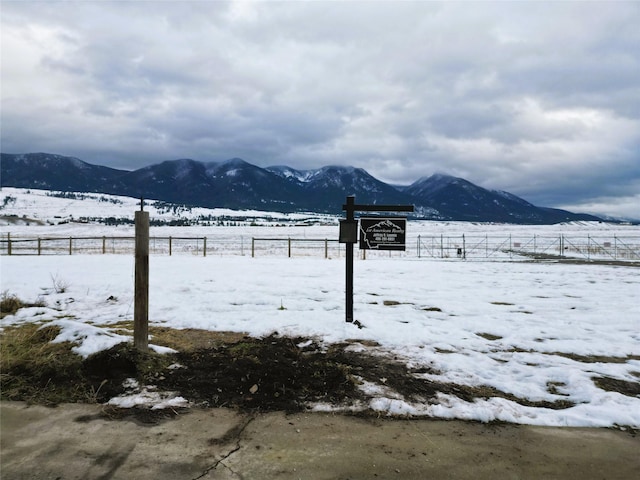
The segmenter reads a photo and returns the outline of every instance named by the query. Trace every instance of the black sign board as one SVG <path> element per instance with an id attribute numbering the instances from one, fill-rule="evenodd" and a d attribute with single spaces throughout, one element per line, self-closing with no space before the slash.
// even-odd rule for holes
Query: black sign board
<path id="1" fill-rule="evenodd" d="M 345 291 L 346 295 L 346 322 L 355 323 L 353 317 L 353 247 L 357 240 L 357 221 L 354 215 L 356 211 L 377 212 L 414 212 L 414 205 L 377 205 L 355 204 L 355 196 L 351 195 L 346 197 L 346 202 L 342 208 L 346 213 L 346 218 L 340 223 L 340 242 L 345 243 L 346 283 L 346 287 Z M 405 250 L 405 245 L 406 219 L 402 218 L 391 218 L 392 222 L 400 221 L 402 226 L 402 247 L 394 249 L 401 250 Z M 380 218 L 374 218 L 376 222 L 384 220 Z M 399 243 L 400 236 L 394 238 L 399 241 L 393 243 Z M 401 232 L 390 232 L 399 235 Z M 388 240 L 383 243 L 388 245 Z"/>
<path id="2" fill-rule="evenodd" d="M 379 217 L 360 217 L 360 249 L 391 250 L 399 250 L 404 251 L 406 248 L 406 218 L 394 217 L 389 217 L 385 218 Z"/>
<path id="3" fill-rule="evenodd" d="M 358 224 L 357 220 L 340 220 L 339 243 L 356 243 L 358 234 Z"/>

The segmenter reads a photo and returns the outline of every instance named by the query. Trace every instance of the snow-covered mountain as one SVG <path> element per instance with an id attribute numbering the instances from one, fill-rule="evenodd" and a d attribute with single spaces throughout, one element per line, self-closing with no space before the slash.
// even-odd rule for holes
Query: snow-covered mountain
<path id="1" fill-rule="evenodd" d="M 395 187 L 378 180 L 361 168 L 340 166 L 327 166 L 313 170 L 298 170 L 285 166 L 262 168 L 237 158 L 218 163 L 205 163 L 190 159 L 170 160 L 132 171 L 119 170 L 87 163 L 79 159 L 44 153 L 16 154 L 4 154 L 0 155 L 1 185 L 25 188 L 34 188 L 67 192 L 90 192 L 149 198 L 187 205 L 214 208 L 249 209 L 284 212 L 301 211 L 340 214 L 346 195 L 355 195 L 359 204 L 411 204 L 415 206 L 414 217 L 443 220 L 488 221 L 514 223 L 548 224 L 576 220 L 601 220 L 596 217 L 554 209 L 537 207 L 511 193 L 484 189 L 463 179 L 441 174 L 425 177 L 406 187 Z"/>
<path id="2" fill-rule="evenodd" d="M 434 206 L 444 218 L 467 221 L 486 221 L 512 223 L 539 224 L 548 224 L 576 220 L 594 221 L 599 219 L 591 215 L 577 214 L 563 210 L 537 207 L 523 199 L 507 192 L 484 189 L 464 179 L 442 174 L 435 174 L 429 177 L 424 177 L 402 190 L 413 197 L 418 204 Z"/>

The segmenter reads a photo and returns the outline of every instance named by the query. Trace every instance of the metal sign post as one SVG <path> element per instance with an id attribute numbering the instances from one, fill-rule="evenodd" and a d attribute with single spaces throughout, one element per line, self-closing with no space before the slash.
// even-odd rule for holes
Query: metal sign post
<path id="1" fill-rule="evenodd" d="M 355 211 L 368 212 L 414 212 L 414 205 L 373 205 L 355 204 L 355 196 L 346 196 L 346 202 L 341 209 L 346 212 L 346 219 L 340 221 L 340 226 L 339 241 L 346 244 L 346 322 L 350 323 L 354 323 L 353 312 L 353 246 L 358 240 L 358 223 L 355 217 Z M 404 241 L 406 229 L 406 219 L 397 219 L 405 221 L 402 236 L 402 247 L 400 247 L 398 231 L 387 234 L 383 237 L 378 237 L 385 239 L 381 243 L 386 244 L 387 248 L 378 246 L 377 249 L 389 249 L 404 250 Z M 394 220 L 395 226 L 383 225 L 379 225 L 378 234 L 385 228 L 394 230 L 401 229 L 400 224 L 395 224 Z M 393 245 L 392 249 L 387 247 Z M 377 219 L 381 221 L 385 219 Z"/>

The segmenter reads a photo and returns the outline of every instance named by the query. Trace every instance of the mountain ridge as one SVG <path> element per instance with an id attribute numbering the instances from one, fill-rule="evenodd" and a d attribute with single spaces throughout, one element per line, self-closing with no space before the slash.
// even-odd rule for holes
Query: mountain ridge
<path id="1" fill-rule="evenodd" d="M 599 217 L 546 207 L 538 207 L 508 192 L 486 189 L 461 178 L 439 173 L 421 178 L 407 186 L 392 186 L 377 179 L 360 167 L 331 165 L 311 170 L 298 170 L 284 165 L 262 168 L 239 158 L 234 158 L 221 162 L 203 162 L 187 158 L 167 160 L 130 171 L 92 164 L 78 158 L 46 153 L 11 154 L 0 153 L 0 186 L 81 192 L 100 193 L 150 198 L 176 203 L 213 208 L 249 209 L 288 212 L 304 211 L 339 214 L 346 195 L 355 195 L 360 204 L 412 204 L 416 207 L 412 218 L 532 224 L 550 224 L 576 220 L 603 221 Z"/>

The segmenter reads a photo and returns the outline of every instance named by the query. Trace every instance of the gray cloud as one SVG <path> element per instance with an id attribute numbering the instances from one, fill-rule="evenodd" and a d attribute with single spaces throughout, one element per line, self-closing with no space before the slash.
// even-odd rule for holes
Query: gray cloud
<path id="1" fill-rule="evenodd" d="M 540 205 L 573 207 L 602 214 L 640 216 L 634 202 L 640 194 L 640 4 L 632 2 L 482 3 L 390 2 L 9 2 L 2 5 L 2 150 L 6 152 L 45 151 L 73 155 L 92 162 L 133 169 L 166 159 L 187 157 L 205 161 L 240 157 L 259 165 L 286 164 L 299 168 L 315 168 L 328 164 L 358 165 L 385 181 L 405 184 L 438 171 L 462 176 L 485 187 L 510 191 Z"/>

